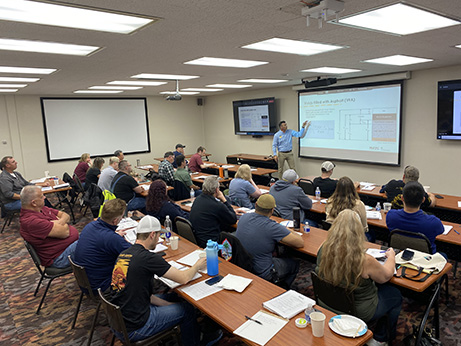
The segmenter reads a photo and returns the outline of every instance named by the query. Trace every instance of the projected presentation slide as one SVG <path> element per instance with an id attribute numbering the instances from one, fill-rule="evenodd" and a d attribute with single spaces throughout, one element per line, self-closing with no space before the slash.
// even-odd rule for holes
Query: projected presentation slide
<path id="1" fill-rule="evenodd" d="M 243 106 L 238 108 L 239 115 L 239 119 L 240 131 L 247 132 L 268 132 L 270 129 L 269 117 L 268 112 L 268 105 L 260 105 L 256 106 Z"/>
<path id="2" fill-rule="evenodd" d="M 401 84 L 352 87 L 329 90 L 303 92 L 299 94 L 299 124 L 307 120 L 311 121 L 311 125 L 306 136 L 300 140 L 300 156 L 355 161 L 394 165 L 399 164 L 401 109 Z"/>
<path id="3" fill-rule="evenodd" d="M 454 91 L 453 102 L 453 133 L 456 134 L 461 134 L 461 91 Z"/>

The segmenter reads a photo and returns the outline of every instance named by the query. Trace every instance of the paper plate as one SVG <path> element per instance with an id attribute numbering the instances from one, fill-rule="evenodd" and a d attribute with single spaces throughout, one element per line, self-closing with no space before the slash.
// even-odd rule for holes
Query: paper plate
<path id="1" fill-rule="evenodd" d="M 359 337 L 364 335 L 367 331 L 367 326 L 365 322 L 358 318 L 350 315 L 336 315 L 330 319 L 329 324 L 330 329 L 334 331 L 336 333 L 342 336 L 349 337 Z M 349 321 L 353 323 L 360 324 L 361 326 L 360 330 L 358 332 L 354 331 L 355 332 L 346 333 L 338 329 L 333 322 L 334 319 L 340 319 Z"/>

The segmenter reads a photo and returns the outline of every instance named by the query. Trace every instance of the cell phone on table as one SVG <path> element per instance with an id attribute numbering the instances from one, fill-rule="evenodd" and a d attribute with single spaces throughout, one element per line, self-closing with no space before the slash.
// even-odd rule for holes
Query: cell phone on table
<path id="1" fill-rule="evenodd" d="M 436 194 L 437 195 L 433 195 L 438 199 L 444 199 L 444 197 L 440 195 Z"/>
<path id="2" fill-rule="evenodd" d="M 410 250 L 406 249 L 402 254 L 401 258 L 406 261 L 408 261 L 412 260 L 414 256 L 414 252 Z"/>
<path id="3" fill-rule="evenodd" d="M 216 276 L 211 278 L 205 281 L 206 284 L 210 285 L 210 286 L 215 284 L 219 282 L 223 279 L 223 276 L 219 275 Z"/>

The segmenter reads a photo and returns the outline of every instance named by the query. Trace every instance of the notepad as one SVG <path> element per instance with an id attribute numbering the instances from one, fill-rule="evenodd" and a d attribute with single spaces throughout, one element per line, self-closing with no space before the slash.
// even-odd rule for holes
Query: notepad
<path id="1" fill-rule="evenodd" d="M 234 290 L 240 293 L 242 293 L 245 289 L 252 281 L 252 279 L 246 278 L 239 276 L 231 274 L 227 274 L 220 282 L 216 284 L 217 286 L 227 290 Z"/>
<path id="2" fill-rule="evenodd" d="M 65 188 L 70 186 L 69 183 L 64 183 L 57 185 L 53 186 L 54 190 L 55 189 Z"/>
<path id="3" fill-rule="evenodd" d="M 252 319 L 261 323 L 259 323 L 249 320 L 244 323 L 234 331 L 234 334 L 244 338 L 257 344 L 263 346 L 281 330 L 289 321 L 264 311 L 260 311 L 252 316 Z"/>
<path id="4" fill-rule="evenodd" d="M 268 189 L 263 189 L 261 188 L 260 190 L 262 194 L 268 193 L 271 191 Z"/>
<path id="5" fill-rule="evenodd" d="M 372 219 L 381 220 L 382 218 L 381 212 L 377 211 L 366 211 L 367 220 L 368 219 Z"/>
<path id="6" fill-rule="evenodd" d="M 50 187 L 43 187 L 41 188 L 42 192 L 49 191 L 50 191 L 54 188 Z"/>
<path id="7" fill-rule="evenodd" d="M 168 286 L 173 289 L 181 285 L 181 284 L 172 280 L 168 279 L 164 277 L 159 277 L 156 275 L 154 276 L 157 280 L 158 279 L 164 283 Z M 185 270 L 189 269 L 189 267 L 183 266 L 172 260 L 167 262 L 169 263 L 169 264 L 177 269 L 182 271 Z M 192 279 L 191 280 L 191 281 L 201 277 L 202 276 L 200 273 L 196 273 Z"/>
<path id="8" fill-rule="evenodd" d="M 177 260 L 177 262 L 190 266 L 192 266 L 199 260 L 201 252 L 202 253 L 204 253 L 204 250 L 196 250 Z M 199 271 L 206 274 L 207 273 L 207 269 L 206 268 L 202 270 Z"/>
<path id="9" fill-rule="evenodd" d="M 42 177 L 44 178 L 41 178 L 29 181 L 33 184 L 42 183 L 44 183 L 45 182 L 47 178 L 46 177 Z"/>
<path id="10" fill-rule="evenodd" d="M 450 225 L 442 225 L 444 226 L 444 230 L 443 234 L 445 235 L 449 233 L 449 231 L 454 227 Z"/>
<path id="11" fill-rule="evenodd" d="M 308 305 L 312 305 L 312 306 L 316 304 L 315 300 L 307 297 L 293 290 L 290 290 L 268 301 L 263 303 L 263 307 L 270 311 L 275 313 L 283 318 L 290 319 L 302 311 L 306 309 Z"/>
<path id="12" fill-rule="evenodd" d="M 183 291 L 186 294 L 190 296 L 192 298 L 197 301 L 222 290 L 222 288 L 218 287 L 215 285 L 210 285 L 206 284 L 205 280 L 195 284 L 184 287 L 179 290 Z"/>

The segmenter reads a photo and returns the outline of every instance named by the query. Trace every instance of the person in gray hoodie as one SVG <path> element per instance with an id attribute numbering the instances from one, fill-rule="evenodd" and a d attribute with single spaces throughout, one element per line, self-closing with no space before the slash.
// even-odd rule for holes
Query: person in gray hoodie
<path id="1" fill-rule="evenodd" d="M 295 185 L 295 182 L 299 177 L 293 169 L 288 169 L 283 174 L 282 179 L 277 181 L 270 189 L 270 194 L 275 198 L 277 207 L 275 208 L 283 219 L 293 220 L 293 207 L 300 207 L 300 221 L 304 220 L 310 223 L 310 220 L 306 220 L 305 219 L 304 210 L 309 210 L 312 206 L 312 201 L 299 186 Z"/>

